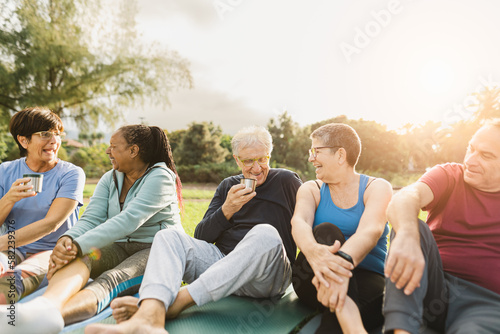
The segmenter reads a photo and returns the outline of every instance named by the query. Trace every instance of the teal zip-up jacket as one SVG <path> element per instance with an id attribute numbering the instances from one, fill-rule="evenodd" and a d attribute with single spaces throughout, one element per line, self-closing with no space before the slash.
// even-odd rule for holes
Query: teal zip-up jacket
<path id="1" fill-rule="evenodd" d="M 144 175 L 133 183 L 126 197 L 122 209 L 120 209 L 119 198 L 123 184 L 124 174 L 115 170 L 109 171 L 102 176 L 98 183 L 88 206 L 79 221 L 63 235 L 72 237 L 74 243 L 79 247 L 79 255 L 89 254 L 93 248 L 101 248 L 115 242 L 133 242 L 152 243 L 155 233 L 162 229 L 175 228 L 183 231 L 176 191 L 175 175 L 164 163 L 160 162 L 149 168 Z"/>

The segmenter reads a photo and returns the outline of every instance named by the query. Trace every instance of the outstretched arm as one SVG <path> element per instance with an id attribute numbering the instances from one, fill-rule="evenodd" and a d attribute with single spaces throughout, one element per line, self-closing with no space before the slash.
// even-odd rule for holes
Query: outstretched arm
<path id="1" fill-rule="evenodd" d="M 421 208 L 425 207 L 433 201 L 434 197 L 433 193 L 429 186 L 422 182 L 417 182 L 400 191 L 395 195 L 388 208 L 388 218 L 396 234 L 392 241 L 386 263 L 385 274 L 395 284 L 398 289 L 404 288 L 404 293 L 410 295 L 420 284 L 425 264 L 423 254 L 421 249 L 418 222 L 418 215 Z"/>

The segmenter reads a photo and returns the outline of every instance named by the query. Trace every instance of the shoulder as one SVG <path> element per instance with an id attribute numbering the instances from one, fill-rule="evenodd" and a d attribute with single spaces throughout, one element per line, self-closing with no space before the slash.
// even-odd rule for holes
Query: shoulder
<path id="1" fill-rule="evenodd" d="M 237 174 L 239 175 L 235 175 L 227 177 L 219 184 L 217 188 L 224 189 L 229 188 L 236 184 L 239 184 L 241 179 L 244 177 L 243 174 Z"/>
<path id="2" fill-rule="evenodd" d="M 165 176 L 171 179 L 175 179 L 175 177 L 176 177 L 174 172 L 168 168 L 164 162 L 161 162 L 157 163 L 151 167 L 148 173 L 148 175 L 158 175 Z"/>
<path id="3" fill-rule="evenodd" d="M 322 184 L 322 182 L 318 180 L 318 184 L 316 180 L 309 180 L 311 181 L 307 181 L 300 186 L 297 193 L 297 196 L 311 194 L 316 197 L 316 196 L 320 196 L 320 188 Z"/>
<path id="4" fill-rule="evenodd" d="M 60 160 L 58 164 L 57 165 L 59 169 L 59 173 L 60 172 L 67 174 L 75 174 L 79 176 L 80 177 L 85 177 L 85 174 L 82 168 L 71 163 L 63 160 Z"/>
<path id="5" fill-rule="evenodd" d="M 368 182 L 366 188 L 365 195 L 365 199 L 371 198 L 375 198 L 392 197 L 393 192 L 391 183 L 386 180 L 382 178 L 377 178 L 368 176 Z"/>
<path id="6" fill-rule="evenodd" d="M 281 168 L 271 168 L 269 172 L 269 176 L 267 177 L 275 178 L 279 180 L 294 180 L 299 182 L 302 183 L 302 182 L 299 176 L 296 172 L 291 171 L 287 169 Z"/>
<path id="7" fill-rule="evenodd" d="M 12 171 L 20 166 L 22 161 L 25 160 L 22 158 L 20 159 L 19 159 L 11 161 L 6 161 L 1 163 L 0 166 L 0 170 L 7 173 Z"/>
<path id="8" fill-rule="evenodd" d="M 462 164 L 454 163 L 447 163 L 445 164 L 440 164 L 433 167 L 427 171 L 420 177 L 418 181 L 426 184 L 433 189 L 439 187 L 444 187 L 453 186 L 458 183 L 460 183 L 463 179 L 464 168 Z"/>
<path id="9" fill-rule="evenodd" d="M 108 184 L 112 182 L 113 178 L 113 168 L 102 175 L 97 184 L 100 185 Z"/>

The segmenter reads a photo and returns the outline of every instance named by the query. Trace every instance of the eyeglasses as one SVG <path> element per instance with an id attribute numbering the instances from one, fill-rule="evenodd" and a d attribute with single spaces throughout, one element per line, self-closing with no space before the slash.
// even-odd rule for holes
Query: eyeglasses
<path id="1" fill-rule="evenodd" d="M 309 155 L 313 157 L 314 158 L 316 158 L 318 153 L 320 153 L 316 150 L 324 148 L 340 148 L 343 146 L 325 146 L 323 147 L 314 147 L 310 149 L 309 150 Z"/>
<path id="2" fill-rule="evenodd" d="M 238 155 L 238 159 L 244 166 L 249 167 L 253 166 L 256 161 L 260 165 L 266 165 L 269 161 L 270 157 L 269 156 L 265 156 L 253 159 L 241 159 Z"/>
<path id="3" fill-rule="evenodd" d="M 34 135 L 38 135 L 44 140 L 48 140 L 52 138 L 52 136 L 56 136 L 54 137 L 63 139 L 66 134 L 63 132 L 42 131 L 41 131 L 31 134 Z"/>

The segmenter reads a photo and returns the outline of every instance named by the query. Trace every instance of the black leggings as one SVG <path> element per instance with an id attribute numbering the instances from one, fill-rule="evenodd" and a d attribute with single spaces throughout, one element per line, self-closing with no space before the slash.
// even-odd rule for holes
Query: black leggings
<path id="1" fill-rule="evenodd" d="M 378 327 L 382 325 L 384 321 L 382 313 L 382 307 L 385 279 L 383 275 L 372 271 L 359 268 L 354 268 L 353 275 L 350 280 L 347 294 L 357 305 L 360 311 L 365 329 L 370 330 Z M 315 287 L 312 283 L 314 273 L 303 253 L 300 252 L 292 268 L 292 281 L 294 289 L 300 300 L 312 308 L 329 312 L 317 299 L 317 291 Z M 313 233 L 315 238 L 318 243 L 328 245 L 333 245 L 335 240 L 339 240 L 342 245 L 346 240 L 339 228 L 333 224 L 329 223 L 322 223 L 314 228 Z M 332 318 L 329 322 L 329 332 L 334 333 L 342 333 L 340 326 L 334 313 L 330 313 Z"/>

